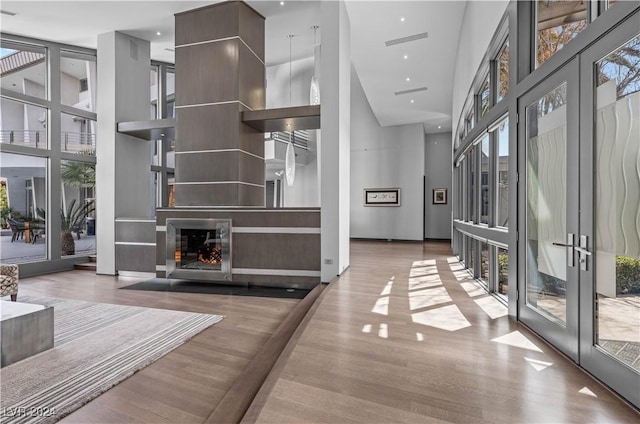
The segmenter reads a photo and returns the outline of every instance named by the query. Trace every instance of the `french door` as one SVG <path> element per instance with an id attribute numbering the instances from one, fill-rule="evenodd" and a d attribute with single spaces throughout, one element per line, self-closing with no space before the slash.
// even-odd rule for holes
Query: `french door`
<path id="1" fill-rule="evenodd" d="M 587 238 L 588 248 L 592 253 L 579 273 L 580 295 L 580 364 L 631 402 L 640 408 L 640 12 L 636 12 L 610 33 L 580 55 L 581 106 L 580 111 L 580 234 Z"/>
<path id="2" fill-rule="evenodd" d="M 520 219 L 519 248 L 519 289 L 518 310 L 520 320 L 632 403 L 640 408 L 640 12 L 637 12 L 538 85 L 518 99 L 518 113 Z"/>
<path id="3" fill-rule="evenodd" d="M 519 148 L 521 156 L 519 175 L 519 193 L 524 195 L 524 203 L 520 205 L 524 215 L 524 225 L 520 225 L 519 256 L 522 260 L 519 294 L 519 316 L 522 321 L 574 360 L 578 362 L 579 344 L 578 308 L 579 304 L 578 271 L 574 253 L 574 247 L 579 228 L 578 216 L 579 198 L 579 141 L 578 126 L 579 82 L 576 76 L 579 71 L 579 59 L 574 59 L 519 99 Z"/>

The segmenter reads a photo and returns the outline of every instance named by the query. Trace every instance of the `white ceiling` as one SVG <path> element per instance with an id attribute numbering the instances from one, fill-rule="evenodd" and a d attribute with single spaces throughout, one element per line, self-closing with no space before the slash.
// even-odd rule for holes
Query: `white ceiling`
<path id="1" fill-rule="evenodd" d="M 372 109 L 382 126 L 416 123 L 423 123 L 426 133 L 441 132 L 451 130 L 451 120 L 453 76 L 459 32 L 466 1 L 346 1 L 351 25 L 352 60 Z M 15 16 L 0 15 L 0 26 L 3 32 L 60 42 L 85 47 L 96 48 L 97 35 L 116 30 L 151 41 L 151 58 L 172 63 L 175 55 L 170 50 L 174 44 L 174 14 L 217 2 L 215 1 L 25 1 L 2 0 L 1 10 L 15 12 Z M 266 17 L 266 65 L 289 62 L 289 34 L 295 35 L 292 41 L 292 54 L 293 60 L 313 55 L 313 25 L 321 25 L 320 1 L 302 0 L 281 2 L 253 0 L 247 2 Z M 389 47 L 385 47 L 385 41 L 408 36 L 428 31 L 429 38 Z M 427 86 L 427 91 L 396 96 L 393 92 Z M 320 42 L 322 27 L 317 33 Z"/>

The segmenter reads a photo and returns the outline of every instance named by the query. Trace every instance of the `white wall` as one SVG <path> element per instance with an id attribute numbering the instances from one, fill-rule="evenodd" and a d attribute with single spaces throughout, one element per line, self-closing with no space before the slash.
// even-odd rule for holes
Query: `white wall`
<path id="1" fill-rule="evenodd" d="M 451 190 L 452 184 L 452 141 L 451 132 L 432 134 L 425 134 L 425 238 L 432 239 L 451 239 L 451 234 L 452 220 L 451 216 L 452 208 Z M 433 191 L 435 188 L 447 188 L 447 204 L 432 204 Z"/>
<path id="2" fill-rule="evenodd" d="M 266 108 L 279 108 L 293 106 L 309 105 L 310 84 L 314 69 L 314 60 L 312 56 L 304 59 L 296 60 L 291 62 L 291 102 L 289 96 L 290 67 L 288 62 L 280 65 L 271 66 L 266 69 Z"/>
<path id="3" fill-rule="evenodd" d="M 314 72 L 314 57 L 309 57 L 291 62 L 291 102 L 289 98 L 290 89 L 289 82 L 289 63 L 268 67 L 266 71 L 267 84 L 266 95 L 266 102 L 267 108 L 277 108 L 293 106 L 308 105 L 309 101 L 310 82 Z M 283 181 L 283 189 L 284 207 L 320 207 L 320 198 L 318 180 L 318 172 L 316 131 L 309 131 L 310 135 L 309 148 L 309 160 L 307 165 L 296 167 L 294 186 L 290 187 Z"/>
<path id="4" fill-rule="evenodd" d="M 478 68 L 509 2 L 508 0 L 501 0 L 497 1 L 468 1 L 465 11 L 459 39 L 454 75 L 452 116 L 454 131 L 457 126 L 461 112 Z"/>
<path id="5" fill-rule="evenodd" d="M 373 113 L 355 71 L 352 66 L 351 82 L 351 188 L 350 192 L 351 212 L 350 216 L 351 238 L 362 238 L 414 240 L 423 240 L 423 188 L 424 166 L 424 140 L 422 124 L 381 127 Z M 400 188 L 400 207 L 375 207 L 363 205 L 363 189 L 368 188 Z"/>

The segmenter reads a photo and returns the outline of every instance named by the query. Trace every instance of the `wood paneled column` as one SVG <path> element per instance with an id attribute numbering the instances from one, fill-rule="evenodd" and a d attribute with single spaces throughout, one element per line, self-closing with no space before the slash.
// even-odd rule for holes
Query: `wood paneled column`
<path id="1" fill-rule="evenodd" d="M 264 22 L 264 18 L 242 1 L 230 1 L 176 14 L 176 127 L 177 131 L 175 177 L 175 207 L 253 206 L 263 207 L 265 199 L 264 176 L 264 135 L 241 122 L 239 112 L 265 108 Z"/>

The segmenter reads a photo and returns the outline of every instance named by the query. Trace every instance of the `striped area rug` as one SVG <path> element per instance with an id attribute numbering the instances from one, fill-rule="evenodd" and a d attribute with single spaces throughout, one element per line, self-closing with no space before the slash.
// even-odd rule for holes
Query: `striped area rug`
<path id="1" fill-rule="evenodd" d="M 52 423 L 64 417 L 136 372 L 182 344 L 206 328 L 220 321 L 222 316 L 71 300 L 23 296 L 20 301 L 26 303 L 40 304 L 54 307 L 54 348 L 0 369 L 0 422 L 4 424 L 15 423 Z"/>

